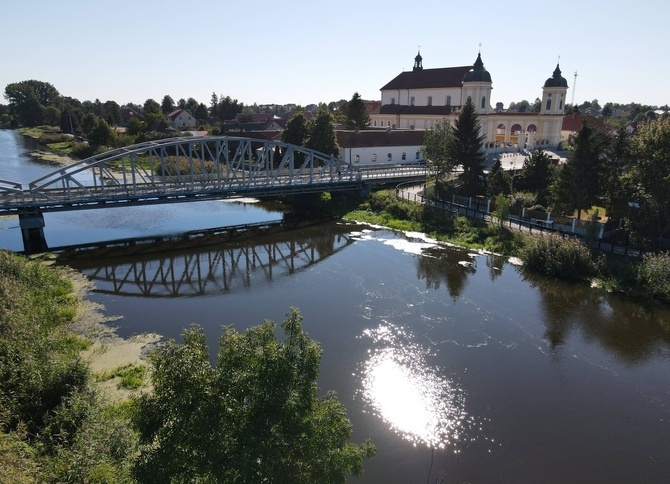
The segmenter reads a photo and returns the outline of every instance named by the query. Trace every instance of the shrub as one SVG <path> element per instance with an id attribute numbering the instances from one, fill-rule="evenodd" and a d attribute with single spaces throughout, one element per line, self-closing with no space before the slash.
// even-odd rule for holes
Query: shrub
<path id="1" fill-rule="evenodd" d="M 665 301 L 670 302 L 670 252 L 655 254 L 646 254 L 639 268 L 639 274 L 638 276 L 639 282 L 651 296 Z"/>
<path id="2" fill-rule="evenodd" d="M 551 236 L 529 237 L 525 246 L 520 253 L 526 269 L 552 277 L 567 280 L 578 280 L 587 278 L 595 275 L 597 266 L 592 257 L 590 249 L 575 239 L 563 239 Z"/>

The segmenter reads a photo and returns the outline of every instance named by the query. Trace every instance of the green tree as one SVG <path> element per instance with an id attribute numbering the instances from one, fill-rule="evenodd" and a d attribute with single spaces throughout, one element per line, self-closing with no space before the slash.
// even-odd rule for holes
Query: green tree
<path id="1" fill-rule="evenodd" d="M 547 205 L 549 194 L 549 190 L 551 183 L 551 160 L 548 154 L 542 148 L 538 148 L 528 157 L 524 161 L 524 165 L 518 176 L 518 182 L 515 178 L 515 189 L 535 192 L 537 195 L 537 202 L 543 205 Z"/>
<path id="2" fill-rule="evenodd" d="M 208 115 L 208 111 L 207 107 L 204 103 L 200 103 L 197 108 L 193 114 L 197 121 L 204 123 L 207 121 Z"/>
<path id="3" fill-rule="evenodd" d="M 483 144 L 485 136 L 481 134 L 481 128 L 476 110 L 472 103 L 468 101 L 461 111 L 453 127 L 452 154 L 452 160 L 456 166 L 461 165 L 464 171 L 460 176 L 463 192 L 472 195 L 481 193 L 483 186 L 483 166 L 486 159 L 486 154 L 483 149 Z"/>
<path id="4" fill-rule="evenodd" d="M 423 156 L 427 161 L 428 167 L 431 175 L 435 177 L 436 183 L 440 183 L 444 177 L 452 172 L 455 166 L 452 158 L 453 134 L 452 128 L 447 120 L 442 120 L 436 122 L 433 128 L 426 131 L 424 135 L 423 146 L 421 149 Z"/>
<path id="5" fill-rule="evenodd" d="M 510 201 L 503 193 L 499 193 L 495 199 L 495 208 L 492 212 L 490 222 L 493 225 L 497 225 L 501 229 L 503 228 L 504 222 L 508 220 L 509 216 L 510 208 Z"/>
<path id="6" fill-rule="evenodd" d="M 161 105 L 161 110 L 164 115 L 166 115 L 170 113 L 175 110 L 175 105 L 174 101 L 172 97 L 168 95 L 165 95 L 162 100 Z"/>
<path id="7" fill-rule="evenodd" d="M 637 202 L 640 208 L 634 208 L 627 218 L 627 226 L 632 239 L 636 242 L 652 245 L 670 231 L 670 118 L 662 117 L 657 120 L 642 124 L 630 140 L 630 159 L 635 161 L 631 166 L 629 172 L 624 179 L 630 201 Z"/>
<path id="8" fill-rule="evenodd" d="M 10 112 L 21 125 L 26 126 L 36 126 L 44 122 L 44 112 L 47 107 L 52 106 L 58 107 L 60 102 L 60 95 L 56 88 L 50 84 L 45 82 L 34 80 L 29 80 L 20 82 L 8 84 L 5 88 L 4 98 L 7 99 Z"/>
<path id="9" fill-rule="evenodd" d="M 89 142 L 94 146 L 114 146 L 115 138 L 115 132 L 104 119 L 99 119 L 94 127 L 88 135 Z"/>
<path id="10" fill-rule="evenodd" d="M 580 129 L 575 136 L 567 162 L 560 170 L 557 181 L 554 185 L 552 196 L 554 205 L 560 212 L 569 213 L 576 209 L 580 218 L 582 209 L 589 209 L 597 200 L 602 190 L 602 177 L 604 162 L 607 152 L 609 142 L 605 133 L 601 131 L 589 120 L 585 119 Z"/>
<path id="11" fill-rule="evenodd" d="M 106 119 L 110 125 L 117 125 L 121 123 L 122 119 L 120 106 L 115 101 L 106 101 L 103 105 L 103 111 Z"/>
<path id="12" fill-rule="evenodd" d="M 285 143 L 292 144 L 298 146 L 304 146 L 307 142 L 309 135 L 309 128 L 308 123 L 303 113 L 298 112 L 290 119 L 281 134 L 281 141 Z M 300 153 L 296 153 L 294 156 L 294 162 L 295 166 L 300 166 L 305 157 Z M 277 151 L 275 154 L 275 164 L 279 163 L 284 153 Z"/>
<path id="13" fill-rule="evenodd" d="M 487 195 L 492 198 L 502 194 L 503 196 L 511 193 L 511 178 L 509 174 L 503 170 L 500 160 L 498 158 L 493 166 L 490 174 L 487 179 L 487 188 L 486 186 Z"/>
<path id="14" fill-rule="evenodd" d="M 370 117 L 365 105 L 365 103 L 358 92 L 355 92 L 352 98 L 349 102 L 347 106 L 346 120 L 345 122 L 348 129 L 356 129 L 360 130 L 369 127 L 370 123 Z"/>
<path id="15" fill-rule="evenodd" d="M 220 340 L 216 365 L 212 367 L 204 334 L 200 329 L 192 328 L 184 333 L 184 344 L 170 342 L 152 357 L 154 393 L 140 396 L 134 417 L 142 446 L 136 467 L 136 476 L 140 481 L 155 482 L 344 482 L 347 474 L 361 475 L 363 459 L 374 456 L 374 447 L 368 442 L 362 445 L 347 443 L 351 435 L 351 426 L 343 406 L 332 393 L 320 399 L 316 383 L 321 355 L 320 347 L 302 330 L 301 315 L 293 308 L 281 326 L 285 334 L 283 341 L 277 340 L 275 324 L 268 321 L 241 334 L 228 326 Z"/>
<path id="16" fill-rule="evenodd" d="M 339 155 L 340 149 L 337 143 L 332 115 L 328 110 L 326 106 L 323 106 L 318 109 L 315 119 L 310 123 L 309 136 L 306 146 L 314 150 L 330 155 L 335 156 Z"/>
<path id="17" fill-rule="evenodd" d="M 161 107 L 155 100 L 151 99 L 147 99 L 143 106 L 143 113 L 146 117 L 152 114 L 157 114 L 162 115 Z"/>
<path id="18" fill-rule="evenodd" d="M 212 92 L 209 111 L 210 116 L 214 118 L 218 118 L 219 104 L 219 100 L 217 94 L 214 92 Z"/>

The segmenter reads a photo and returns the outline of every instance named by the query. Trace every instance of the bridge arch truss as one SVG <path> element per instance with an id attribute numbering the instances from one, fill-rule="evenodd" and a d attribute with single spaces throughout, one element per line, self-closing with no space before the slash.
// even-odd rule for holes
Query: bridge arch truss
<path id="1" fill-rule="evenodd" d="M 209 136 L 195 136 L 151 141 L 118 149 L 77 162 L 30 182 L 27 191 L 15 182 L 0 180 L 0 201 L 3 213 L 19 213 L 26 208 L 50 211 L 94 208 L 111 204 L 158 203 L 169 201 L 257 196 L 351 189 L 361 185 L 361 170 L 337 158 L 306 148 L 276 141 L 259 140 L 245 137 Z"/>

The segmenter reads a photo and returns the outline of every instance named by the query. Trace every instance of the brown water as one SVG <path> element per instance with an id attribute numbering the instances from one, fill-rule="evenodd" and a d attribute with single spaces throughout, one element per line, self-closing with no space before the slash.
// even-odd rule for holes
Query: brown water
<path id="1" fill-rule="evenodd" d="M 670 473 L 670 309 L 628 300 L 581 285 L 570 285 L 527 275 L 498 256 L 473 254 L 378 228 L 364 232 L 360 226 L 335 223 L 243 243 L 122 260 L 89 260 L 74 264 L 91 277 L 99 291 L 93 297 L 103 303 L 110 314 L 124 316 L 118 323 L 122 334 L 153 331 L 175 339 L 190 322 L 204 326 L 213 351 L 222 325 L 234 324 L 240 330 L 268 319 L 280 322 L 290 306 L 300 307 L 306 331 L 325 349 L 319 383 L 323 390 L 335 390 L 348 409 L 357 441 L 370 437 L 378 449 L 377 456 L 366 464 L 362 482 L 437 482 L 446 472 L 446 482 L 668 482 Z"/>

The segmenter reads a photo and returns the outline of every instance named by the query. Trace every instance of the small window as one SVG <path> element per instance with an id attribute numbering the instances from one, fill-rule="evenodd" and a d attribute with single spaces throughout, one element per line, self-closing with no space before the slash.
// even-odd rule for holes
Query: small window
<path id="1" fill-rule="evenodd" d="M 389 121 L 391 120 L 387 121 L 387 127 L 390 127 L 391 125 L 391 121 Z"/>
<path id="2" fill-rule="evenodd" d="M 471 104 L 472 102 L 472 98 L 471 96 L 467 96 L 466 104 Z"/>
<path id="3" fill-rule="evenodd" d="M 546 109 L 548 112 L 551 108 L 551 100 L 552 99 L 548 98 L 546 104 Z"/>
<path id="4" fill-rule="evenodd" d="M 486 105 L 486 97 L 484 96 L 482 96 L 481 103 L 481 109 L 485 109 Z"/>
<path id="5" fill-rule="evenodd" d="M 360 161 L 360 157 L 359 155 L 355 155 L 354 160 L 355 163 L 359 163 Z"/>
<path id="6" fill-rule="evenodd" d="M 559 104 L 559 110 L 562 110 L 563 108 L 563 100 L 561 97 Z"/>
<path id="7" fill-rule="evenodd" d="M 401 161 L 405 161 L 406 159 L 406 152 L 403 152 L 402 155 L 401 159 L 403 160 Z"/>
<path id="8" fill-rule="evenodd" d="M 395 99 L 393 96 L 391 99 L 391 105 L 394 105 L 395 103 Z"/>
<path id="9" fill-rule="evenodd" d="M 420 158 L 420 153 L 421 152 L 417 151 L 415 157 L 416 160 L 419 160 Z"/>
<path id="10" fill-rule="evenodd" d="M 428 96 L 427 106 L 428 104 L 428 106 L 432 106 L 432 96 Z"/>
<path id="11" fill-rule="evenodd" d="M 392 153 L 388 153 L 387 156 L 387 161 L 390 162 L 392 161 Z"/>
<path id="12" fill-rule="evenodd" d="M 451 97 L 452 96 L 448 95 L 446 97 L 446 104 L 447 106 L 451 106 Z"/>
<path id="13" fill-rule="evenodd" d="M 377 125 L 377 120 L 374 120 L 373 122 L 373 126 L 376 127 Z"/>
<path id="14" fill-rule="evenodd" d="M 410 105 L 413 106 L 415 105 L 415 98 L 413 95 L 410 99 Z"/>
<path id="15" fill-rule="evenodd" d="M 372 162 L 376 162 L 377 160 L 377 156 L 376 154 L 372 154 Z"/>

